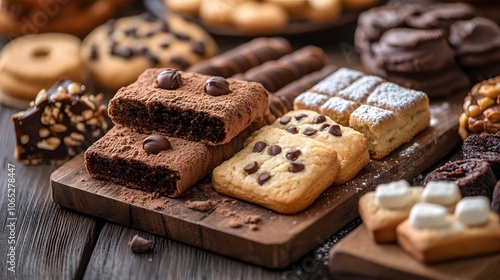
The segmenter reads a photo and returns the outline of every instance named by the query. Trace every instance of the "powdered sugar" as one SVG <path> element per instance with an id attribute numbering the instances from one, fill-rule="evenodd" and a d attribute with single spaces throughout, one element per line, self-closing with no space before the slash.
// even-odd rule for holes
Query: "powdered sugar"
<path id="1" fill-rule="evenodd" d="M 357 108 L 358 106 L 355 102 L 338 97 L 331 97 L 327 102 L 322 105 L 320 109 L 321 111 L 326 110 L 331 111 L 335 113 L 342 114 L 349 114 Z"/>
<path id="2" fill-rule="evenodd" d="M 368 105 L 362 105 L 354 111 L 351 115 L 351 119 L 355 119 L 361 123 L 366 123 L 370 125 L 378 125 L 384 121 L 396 118 L 396 116 L 394 112 L 380 108 L 375 107 Z"/>
<path id="3" fill-rule="evenodd" d="M 341 68 L 335 72 L 321 81 L 312 88 L 313 91 L 325 94 L 331 96 L 335 95 L 341 90 L 345 88 L 355 81 L 362 77 L 364 75 L 361 72 L 346 68 Z"/>
<path id="4" fill-rule="evenodd" d="M 306 107 L 312 107 L 316 108 L 320 106 L 325 103 L 328 99 L 329 97 L 325 95 L 312 92 L 305 92 L 301 94 L 294 100 L 294 103 L 302 105 Z"/>
<path id="5" fill-rule="evenodd" d="M 426 98 L 426 94 L 420 91 L 405 88 L 396 84 L 389 82 L 385 82 L 375 88 L 374 92 L 370 94 L 367 100 L 367 104 L 374 106 L 379 107 L 397 112 L 400 112 L 410 108 L 421 101 Z"/>
<path id="6" fill-rule="evenodd" d="M 375 76 L 364 76 L 346 88 L 338 92 L 338 96 L 355 102 L 362 103 L 364 102 L 377 85 L 384 81 L 382 78 Z"/>

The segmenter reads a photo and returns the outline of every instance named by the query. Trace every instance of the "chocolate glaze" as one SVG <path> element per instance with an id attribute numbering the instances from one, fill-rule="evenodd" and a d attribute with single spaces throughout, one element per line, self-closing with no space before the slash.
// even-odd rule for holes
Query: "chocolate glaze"
<path id="1" fill-rule="evenodd" d="M 459 20 L 466 20 L 472 18 L 477 15 L 473 7 L 467 4 L 463 3 L 448 3 L 446 4 L 435 4 L 430 6 L 428 10 L 424 12 L 419 15 L 412 15 L 406 18 L 407 24 L 411 27 L 425 29 L 432 29 L 437 28 L 442 30 L 447 35 L 450 25 Z"/>

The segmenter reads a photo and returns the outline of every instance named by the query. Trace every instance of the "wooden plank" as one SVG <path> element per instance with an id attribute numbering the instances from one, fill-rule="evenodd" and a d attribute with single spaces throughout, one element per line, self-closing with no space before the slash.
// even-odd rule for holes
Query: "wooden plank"
<path id="1" fill-rule="evenodd" d="M 382 161 L 372 160 L 355 179 L 345 185 L 332 187 L 323 193 L 313 206 L 301 213 L 294 215 L 281 215 L 255 205 L 236 200 L 229 200 L 214 191 L 208 177 L 202 180 L 190 189 L 183 197 L 176 199 L 157 197 L 137 190 L 129 189 L 113 183 L 91 178 L 85 169 L 82 155 L 77 156 L 52 174 L 51 181 L 54 201 L 62 206 L 148 232 L 171 238 L 195 246 L 255 264 L 273 268 L 282 268 L 295 261 L 318 244 L 318 240 L 323 240 L 341 228 L 357 216 L 357 201 L 361 195 L 374 189 L 376 185 L 402 178 L 409 180 L 419 174 L 448 153 L 460 142 L 457 132 L 458 117 L 462 110 L 463 97 L 458 96 L 431 104 L 431 127 L 415 137 L 413 141 L 402 146 Z M 186 204 L 187 200 L 204 201 L 210 199 L 218 203 L 211 211 L 201 212 L 189 209 Z M 229 226 L 234 219 L 241 221 L 249 215 L 257 215 L 261 217 L 257 230 L 251 230 L 251 225 L 245 224 L 237 228 Z M 128 200 L 123 197 L 134 197 L 142 199 Z"/>
<path id="2" fill-rule="evenodd" d="M 1 266 L 0 279 L 45 279 L 49 278 L 58 279 L 69 279 L 80 278 L 83 274 L 98 234 L 97 223 L 94 219 L 63 209 L 53 202 L 50 197 L 49 178 L 50 173 L 56 169 L 56 165 L 25 166 L 18 162 L 13 155 L 15 144 L 14 133 L 10 117 L 16 110 L 0 105 L 0 125 L 1 129 L 0 140 L 1 146 L 0 153 L 1 165 L 0 178 L 0 219 L 2 223 L 0 227 L 0 260 Z M 12 253 L 10 246 L 15 247 L 15 272 L 9 271 L 7 261 L 12 258 L 6 254 Z M 15 244 L 8 244 L 9 240 L 15 240 Z M 9 239 L 11 232 L 16 239 Z M 13 198 L 12 194 L 16 195 L 14 200 L 8 201 Z M 8 189 L 15 189 L 15 191 L 8 191 Z M 12 172 L 8 172 L 10 167 Z"/>
<path id="3" fill-rule="evenodd" d="M 428 265 L 421 263 L 406 253 L 395 244 L 381 245 L 377 244 L 370 239 L 365 228 L 361 225 L 348 236 L 331 249 L 329 263 L 331 275 L 338 279 L 413 279 L 497 279 L 500 274 L 500 253 L 451 261 Z"/>
<path id="4" fill-rule="evenodd" d="M 108 223 L 104 225 L 83 279 L 265 279 L 280 279 L 281 273 L 253 266 L 231 259 L 176 242 L 159 236 Z M 145 254 L 133 254 L 128 247 L 128 242 L 136 234 L 147 239 L 154 241 L 152 251 Z"/>

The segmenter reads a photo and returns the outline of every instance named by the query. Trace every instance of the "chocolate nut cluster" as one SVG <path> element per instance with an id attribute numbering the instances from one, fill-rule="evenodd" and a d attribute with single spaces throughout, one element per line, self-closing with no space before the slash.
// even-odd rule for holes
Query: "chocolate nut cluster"
<path id="1" fill-rule="evenodd" d="M 474 134 L 493 134 L 500 131 L 500 76 L 476 84 L 465 98 L 463 106 L 464 111 L 459 118 L 459 133 L 463 140 L 469 135 Z"/>
<path id="2" fill-rule="evenodd" d="M 95 96 L 85 92 L 86 86 L 67 80 L 61 80 L 48 90 L 41 90 L 36 97 L 30 104 L 31 107 L 12 116 L 17 143 L 15 151 L 15 158 L 26 164 L 37 164 L 64 161 L 83 151 L 94 142 L 106 133 L 112 124 L 107 115 L 106 105 L 101 104 L 102 95 Z"/>

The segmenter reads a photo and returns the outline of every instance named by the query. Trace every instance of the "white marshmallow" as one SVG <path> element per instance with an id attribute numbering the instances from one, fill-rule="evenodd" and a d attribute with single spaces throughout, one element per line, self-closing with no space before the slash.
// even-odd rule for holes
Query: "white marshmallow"
<path id="1" fill-rule="evenodd" d="M 470 226 L 474 226 L 483 224 L 487 223 L 489 219 L 490 207 L 490 203 L 488 198 L 483 196 L 476 196 L 474 197 L 466 197 L 462 199 L 458 202 L 455 210 L 455 214 L 460 221 L 465 224 Z"/>
<path id="2" fill-rule="evenodd" d="M 438 204 L 447 206 L 452 204 L 456 201 L 458 196 L 460 192 L 459 188 L 457 184 L 453 182 L 439 181 L 429 181 L 423 190 L 422 197 L 423 201 L 426 202 Z"/>
<path id="3" fill-rule="evenodd" d="M 410 190 L 410 186 L 406 180 L 400 180 L 386 184 L 382 184 L 377 187 L 375 193 L 375 198 L 376 202 L 380 207 L 385 208 L 401 208 L 406 206 L 410 203 L 412 198 Z"/>
<path id="4" fill-rule="evenodd" d="M 446 226 L 447 224 L 448 211 L 445 207 L 441 205 L 428 203 L 424 202 L 421 202 L 414 205 L 410 211 L 409 218 L 409 222 L 414 226 L 418 228 L 436 228 Z"/>

